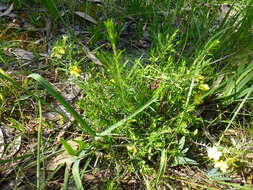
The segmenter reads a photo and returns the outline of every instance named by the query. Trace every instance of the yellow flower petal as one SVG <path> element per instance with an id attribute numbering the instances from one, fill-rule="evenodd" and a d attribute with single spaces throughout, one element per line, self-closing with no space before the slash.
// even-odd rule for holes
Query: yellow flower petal
<path id="1" fill-rule="evenodd" d="M 200 104 L 204 103 L 203 102 L 203 100 L 201 98 L 202 94 L 198 94 L 194 95 L 194 102 L 199 105 Z"/>
<path id="2" fill-rule="evenodd" d="M 79 77 L 81 72 L 82 72 L 82 70 L 76 66 L 70 66 L 69 69 L 71 75 L 77 77 Z"/>
<path id="3" fill-rule="evenodd" d="M 200 75 L 197 75 L 195 78 L 196 82 L 200 82 L 204 80 L 204 76 Z"/>
<path id="4" fill-rule="evenodd" d="M 211 89 L 210 88 L 207 84 L 200 84 L 199 87 L 199 89 L 203 91 L 207 91 Z"/>
<path id="5" fill-rule="evenodd" d="M 231 166 L 232 165 L 234 165 L 237 160 L 236 158 L 228 158 L 226 161 L 227 164 Z"/>
<path id="6" fill-rule="evenodd" d="M 219 161 L 215 162 L 215 163 L 214 167 L 217 168 L 219 168 L 221 172 L 226 172 L 229 167 L 227 163 L 224 161 Z"/>
<path id="7" fill-rule="evenodd" d="M 133 145 L 129 145 L 128 147 L 127 145 L 127 150 L 130 152 L 137 153 L 137 148 Z"/>
<path id="8" fill-rule="evenodd" d="M 65 48 L 60 46 L 57 46 L 53 47 L 52 51 L 52 55 L 50 56 L 58 58 L 62 58 L 62 57 L 65 53 Z"/>

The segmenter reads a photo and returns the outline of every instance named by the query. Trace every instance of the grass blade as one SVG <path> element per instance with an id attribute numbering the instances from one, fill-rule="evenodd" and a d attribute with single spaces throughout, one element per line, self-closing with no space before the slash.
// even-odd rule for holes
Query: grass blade
<path id="1" fill-rule="evenodd" d="M 64 175 L 64 177 L 63 190 L 68 190 L 68 186 L 69 176 L 69 169 L 66 165 Z"/>
<path id="2" fill-rule="evenodd" d="M 121 120 L 115 124 L 110 127 L 106 130 L 99 134 L 99 136 L 105 136 L 111 134 L 111 132 L 125 123 L 130 120 L 141 112 L 148 107 L 154 102 L 158 99 L 156 98 L 154 99 L 153 99 L 144 105 L 139 109 L 129 116 Z"/>
<path id="3" fill-rule="evenodd" d="M 65 149 L 68 153 L 69 154 L 72 156 L 76 156 L 77 153 L 66 140 L 61 139 L 61 143 L 62 143 Z"/>
<path id="4" fill-rule="evenodd" d="M 15 87 L 23 89 L 21 84 L 11 78 L 5 71 L 0 68 L 0 79 L 6 80 L 12 83 Z"/>
<path id="5" fill-rule="evenodd" d="M 165 149 L 163 149 L 161 153 L 160 165 L 158 173 L 156 179 L 156 184 L 157 186 L 159 182 L 165 171 L 167 163 L 167 153 Z"/>
<path id="6" fill-rule="evenodd" d="M 11 78 L 11 76 L 10 76 L 4 71 L 0 68 L 0 79 L 8 81 L 18 89 L 23 90 L 25 93 L 38 100 L 42 103 L 46 105 L 55 112 L 61 115 L 64 119 L 68 120 L 68 118 L 61 112 L 56 109 L 45 101 L 38 96 L 36 96 L 33 92 L 28 90 L 23 87 L 22 88 L 22 84 L 18 82 Z"/>
<path id="7" fill-rule="evenodd" d="M 82 127 L 81 129 L 84 129 L 87 133 L 93 137 L 97 136 L 96 135 L 96 132 L 89 127 L 88 125 L 82 118 L 74 109 L 61 95 L 55 88 L 55 87 L 46 80 L 41 76 L 38 74 L 35 73 L 28 76 L 29 77 L 34 79 L 42 86 L 57 100 L 62 104 L 65 108 L 74 118 Z"/>
<path id="8" fill-rule="evenodd" d="M 73 165 L 72 170 L 73 177 L 76 185 L 77 190 L 84 190 L 82 183 L 81 176 L 80 178 L 79 166 L 80 160 L 76 160 Z"/>
<path id="9" fill-rule="evenodd" d="M 234 114 L 228 125 L 223 132 L 218 142 L 219 145 L 221 141 L 225 135 L 227 131 L 232 124 L 232 123 L 236 117 L 243 106 L 246 102 L 251 93 L 252 93 L 253 89 L 251 89 L 244 98 L 243 101 L 242 101 L 237 109 Z"/>
<path id="10" fill-rule="evenodd" d="M 54 18 L 58 18 L 60 15 L 59 11 L 56 6 L 55 2 L 52 0 L 42 0 L 42 3 L 48 11 Z"/>
<path id="11" fill-rule="evenodd" d="M 37 173 L 37 189 L 40 189 L 41 186 L 40 181 L 40 167 L 41 151 L 42 135 L 42 108 L 41 103 L 42 102 L 38 101 L 39 109 L 39 116 L 40 120 L 38 128 L 37 139 L 38 139 L 37 146 L 37 167 L 36 165 Z"/>

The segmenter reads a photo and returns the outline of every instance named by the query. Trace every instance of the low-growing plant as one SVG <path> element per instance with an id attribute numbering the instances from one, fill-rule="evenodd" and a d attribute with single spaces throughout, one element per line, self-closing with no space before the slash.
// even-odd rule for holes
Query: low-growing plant
<path id="1" fill-rule="evenodd" d="M 25 101 L 32 100 L 39 109 L 35 110 L 37 137 L 37 154 L 27 154 L 16 175 L 25 175 L 23 170 L 36 166 L 37 180 L 37 189 L 47 188 L 48 184 L 61 169 L 62 165 L 58 164 L 56 169 L 49 175 L 42 171 L 45 166 L 44 161 L 57 154 L 66 156 L 66 167 L 62 187 L 66 190 L 72 181 L 78 189 L 83 189 L 87 173 L 94 175 L 105 170 L 109 178 L 102 181 L 105 189 L 119 189 L 133 177 L 140 187 L 148 189 L 174 189 L 174 181 L 180 181 L 181 185 L 188 184 L 183 188 L 218 189 L 233 186 L 239 189 L 236 185 L 227 183 L 230 174 L 246 166 L 250 166 L 247 155 L 251 150 L 236 137 L 227 135 L 232 129 L 250 127 L 252 108 L 252 63 L 249 56 L 252 51 L 252 0 L 228 1 L 204 1 L 173 0 L 155 1 L 146 0 L 114 1 L 60 1 L 45 0 L 35 1 L 34 6 L 43 6 L 43 11 L 29 15 L 34 25 L 37 18 L 44 24 L 43 19 L 53 21 L 51 31 L 65 31 L 69 34 L 57 36 L 49 50 L 49 55 L 46 59 L 50 64 L 48 74 L 57 81 L 58 79 L 50 69 L 65 71 L 58 73 L 62 84 L 66 78 L 81 89 L 79 99 L 71 105 L 52 84 L 42 77 L 45 73 L 36 74 L 31 69 L 24 74 L 33 73 L 27 79 L 17 82 L 8 74 L 0 70 L 0 118 L 6 120 L 25 135 L 26 121 L 31 119 L 23 117 L 21 107 L 26 105 Z M 56 111 L 50 100 L 49 95 L 55 98 L 75 120 L 71 124 L 60 141 L 64 150 L 56 151 L 58 143 L 54 132 L 44 141 L 44 131 L 47 125 L 42 119 L 43 106 L 47 105 L 51 110 Z M 199 175 L 196 179 L 178 175 L 172 170 L 181 170 L 187 165 L 193 165 L 194 174 Z M 92 14 L 96 20 L 91 25 L 76 19 L 75 11 Z M 29 1 L 15 1 L 15 5 L 20 10 L 33 7 Z M 58 132 L 65 120 L 61 119 L 54 128 Z M 95 51 L 90 52 L 85 50 L 84 42 Z M 91 55 L 102 63 L 96 64 L 90 59 Z M 12 114 L 21 109 L 20 119 Z M 1 54 L 0 60 L 4 60 L 5 69 L 9 64 Z M 5 51 L 5 42 L 1 43 L 1 52 Z M 194 169 L 198 167 L 204 171 L 199 173 Z M 9 163 L 13 160 L 7 160 L 0 163 Z M 216 168 L 206 172 L 210 166 Z M 30 79 L 35 79 L 38 85 L 34 85 L 34 80 Z M 243 147 L 244 151 L 236 151 Z M 42 88 L 46 89 L 42 95 Z M 22 160 L 18 156 L 15 160 Z"/>

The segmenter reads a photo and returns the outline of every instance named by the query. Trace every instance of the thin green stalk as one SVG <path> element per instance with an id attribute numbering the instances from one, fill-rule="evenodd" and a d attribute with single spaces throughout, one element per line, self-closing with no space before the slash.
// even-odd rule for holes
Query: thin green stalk
<path id="1" fill-rule="evenodd" d="M 40 152 L 42 140 L 42 108 L 41 103 L 42 102 L 38 101 L 39 111 L 39 117 L 40 119 L 38 128 L 37 137 L 37 168 L 36 166 L 37 172 L 36 176 L 37 178 L 37 189 L 40 189 L 40 184 L 41 186 L 40 181 L 40 159 L 41 155 Z"/>
<path id="2" fill-rule="evenodd" d="M 68 186 L 69 176 L 69 167 L 66 166 L 65 168 L 64 177 L 63 190 L 68 190 Z"/>

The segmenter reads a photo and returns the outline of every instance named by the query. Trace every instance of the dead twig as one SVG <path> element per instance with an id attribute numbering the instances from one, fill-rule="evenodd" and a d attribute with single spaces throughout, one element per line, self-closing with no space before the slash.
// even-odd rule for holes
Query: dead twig
<path id="1" fill-rule="evenodd" d="M 222 61 L 236 54 L 238 52 L 234 52 L 221 58 L 209 63 L 209 65 L 211 65 Z"/>
<path id="2" fill-rule="evenodd" d="M 102 62 L 93 54 L 91 52 L 88 47 L 87 48 L 84 44 L 83 46 L 83 50 L 87 57 L 93 62 L 97 65 L 99 66 L 103 66 Z"/>

